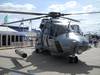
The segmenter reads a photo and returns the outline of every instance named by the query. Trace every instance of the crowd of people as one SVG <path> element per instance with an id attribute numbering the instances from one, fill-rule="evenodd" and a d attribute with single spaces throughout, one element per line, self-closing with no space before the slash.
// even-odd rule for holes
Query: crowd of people
<path id="1" fill-rule="evenodd" d="M 92 46 L 97 47 L 100 40 L 100 36 L 96 35 L 90 35 L 89 37 L 89 41 L 90 45 L 94 45 Z"/>

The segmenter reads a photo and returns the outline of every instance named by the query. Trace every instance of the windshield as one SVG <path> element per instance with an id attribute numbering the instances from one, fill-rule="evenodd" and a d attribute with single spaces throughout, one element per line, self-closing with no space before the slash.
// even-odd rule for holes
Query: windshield
<path id="1" fill-rule="evenodd" d="M 68 30 L 67 26 L 57 25 L 55 25 L 54 28 L 54 32 L 55 36 L 57 36 L 67 32 Z"/>
<path id="2" fill-rule="evenodd" d="M 81 31 L 79 25 L 70 25 L 70 31 L 76 32 L 77 33 L 81 33 Z"/>

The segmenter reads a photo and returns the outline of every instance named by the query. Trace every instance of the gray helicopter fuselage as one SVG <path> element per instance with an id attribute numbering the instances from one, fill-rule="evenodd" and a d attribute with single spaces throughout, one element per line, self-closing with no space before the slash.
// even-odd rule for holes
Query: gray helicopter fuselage
<path id="1" fill-rule="evenodd" d="M 41 32 L 38 38 L 37 37 L 38 41 L 36 41 L 40 43 L 38 44 L 36 44 L 36 48 L 39 49 L 48 50 L 52 53 L 54 53 L 64 55 L 64 54 L 67 55 L 72 55 L 77 53 L 79 54 L 87 50 L 89 46 L 88 41 L 84 36 L 82 36 L 81 32 L 78 25 L 77 24 L 78 28 L 76 26 L 76 31 L 74 28 L 74 24 L 72 28 L 71 25 L 68 29 L 68 25 L 61 22 L 64 22 L 60 20 L 61 21 L 54 19 L 50 19 L 52 20 L 48 20 L 44 22 L 44 20 L 41 24 L 44 26 L 41 26 Z"/>

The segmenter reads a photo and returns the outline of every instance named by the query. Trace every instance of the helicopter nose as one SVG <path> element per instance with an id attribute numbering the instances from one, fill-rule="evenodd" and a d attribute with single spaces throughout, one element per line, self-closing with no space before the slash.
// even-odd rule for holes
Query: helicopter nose
<path id="1" fill-rule="evenodd" d="M 77 44 L 78 47 L 83 48 L 86 50 L 87 48 L 88 50 L 89 44 L 87 41 L 83 40 L 82 41 L 78 41 Z"/>
<path id="2" fill-rule="evenodd" d="M 80 46 L 88 46 L 89 42 L 88 41 L 83 39 L 79 39 L 77 42 L 77 45 Z"/>
<path id="3" fill-rule="evenodd" d="M 77 44 L 76 48 L 77 54 L 80 54 L 85 51 L 89 49 L 90 47 L 88 42 L 86 41 L 78 41 Z"/>
<path id="4" fill-rule="evenodd" d="M 74 43 L 76 48 L 77 46 L 78 49 L 77 50 L 81 52 L 82 52 L 88 49 L 89 47 L 90 49 L 89 44 L 89 42 L 84 36 L 73 33 L 70 33 L 69 36 L 70 40 L 71 38 Z"/>
<path id="5" fill-rule="evenodd" d="M 80 46 L 81 45 L 85 45 L 89 43 L 89 41 L 83 36 L 79 34 L 72 32 L 70 33 L 69 34 L 69 38 L 73 40 L 73 42 L 78 42 Z"/>

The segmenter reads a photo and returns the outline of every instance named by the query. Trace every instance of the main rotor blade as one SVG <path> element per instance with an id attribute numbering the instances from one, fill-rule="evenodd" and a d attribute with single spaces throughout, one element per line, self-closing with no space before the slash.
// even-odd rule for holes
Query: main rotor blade
<path id="1" fill-rule="evenodd" d="M 62 14 L 62 16 L 69 15 L 77 15 L 88 14 L 95 14 L 100 13 L 100 11 L 94 11 L 96 12 L 92 12 L 80 13 L 72 13 L 66 14 Z"/>
<path id="2" fill-rule="evenodd" d="M 75 22 L 79 22 L 81 21 L 70 18 L 64 17 L 60 17 L 62 18 L 70 20 Z"/>
<path id="3" fill-rule="evenodd" d="M 25 12 L 21 11 L 23 12 L 19 11 L 8 11 L 0 10 L 0 13 L 10 13 L 17 14 L 21 14 L 34 15 L 49 15 L 45 13 L 39 13 L 29 12 Z"/>
<path id="4" fill-rule="evenodd" d="M 40 17 L 32 18 L 20 20 L 11 22 L 5 23 L 3 24 L 11 24 L 21 22 L 28 21 L 35 20 L 46 17 L 48 16 L 42 16 Z"/>

